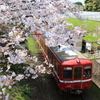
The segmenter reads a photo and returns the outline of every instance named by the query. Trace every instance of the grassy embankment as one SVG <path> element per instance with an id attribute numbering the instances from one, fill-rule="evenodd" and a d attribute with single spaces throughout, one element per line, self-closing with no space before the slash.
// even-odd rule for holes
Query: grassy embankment
<path id="1" fill-rule="evenodd" d="M 27 39 L 27 44 L 26 44 L 31 55 L 34 55 L 39 52 L 39 50 L 34 38 L 30 37 L 28 38 Z"/>
<path id="2" fill-rule="evenodd" d="M 74 25 L 72 26 L 67 26 L 67 28 L 72 29 L 73 29 L 73 26 L 75 27 L 78 26 L 87 31 L 87 33 L 85 33 L 86 37 L 83 37 L 84 40 L 89 41 L 95 41 L 99 39 L 100 39 L 100 30 L 96 30 L 96 29 L 98 25 L 100 29 L 100 22 L 97 21 L 87 20 L 85 22 L 81 21 L 78 19 L 71 18 L 67 18 L 68 19 L 66 20 Z M 97 37 L 93 37 L 93 35 L 91 34 L 95 33 L 99 36 Z"/>
<path id="3" fill-rule="evenodd" d="M 31 100 L 32 94 L 33 96 L 32 90 L 34 90 L 34 86 L 30 88 L 28 81 L 29 80 L 22 79 L 24 80 L 22 80 L 14 85 L 11 90 L 7 91 L 11 94 L 10 95 L 9 99 L 12 100 Z M 38 54 L 39 50 L 35 41 L 36 40 L 31 37 L 30 37 L 26 39 L 28 40 L 27 41 L 25 45 L 28 49 L 31 56 L 32 54 L 32 56 L 36 55 L 37 52 Z M 21 68 L 20 70 L 22 70 Z"/>

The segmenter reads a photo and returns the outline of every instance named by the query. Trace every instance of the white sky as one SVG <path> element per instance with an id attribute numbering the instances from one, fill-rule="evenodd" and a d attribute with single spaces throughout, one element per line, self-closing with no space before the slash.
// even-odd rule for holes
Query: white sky
<path id="1" fill-rule="evenodd" d="M 68 1 L 75 2 L 82 2 L 82 4 L 84 4 L 84 0 L 70 0 Z"/>

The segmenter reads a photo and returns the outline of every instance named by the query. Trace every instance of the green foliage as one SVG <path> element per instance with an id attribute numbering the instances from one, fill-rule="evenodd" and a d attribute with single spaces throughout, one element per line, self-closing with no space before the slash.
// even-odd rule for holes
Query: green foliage
<path id="1" fill-rule="evenodd" d="M 32 95 L 31 89 L 29 88 L 28 84 L 25 84 L 24 80 L 19 81 L 21 82 L 15 84 L 13 87 L 14 88 L 10 88 L 12 89 L 7 91 L 11 94 L 10 95 L 9 100 L 30 100 L 30 98 Z"/>
<path id="2" fill-rule="evenodd" d="M 84 5 L 80 2 L 76 2 L 74 3 L 80 6 L 82 6 Z"/>
<path id="3" fill-rule="evenodd" d="M 21 98 L 21 94 L 20 94 L 16 96 L 16 100 L 25 100 L 22 96 Z"/>
<path id="4" fill-rule="evenodd" d="M 98 0 L 85 0 L 84 12 L 85 11 L 100 11 L 100 1 Z"/>
<path id="5" fill-rule="evenodd" d="M 15 72 L 17 74 L 23 74 L 24 72 L 23 66 L 28 65 L 26 64 L 22 64 L 24 63 L 20 64 L 14 64 L 16 65 L 11 64 L 11 69 L 10 70 Z"/>
<path id="6" fill-rule="evenodd" d="M 85 3 L 86 4 L 92 2 L 94 0 L 85 0 L 84 4 Z"/>
<path id="7" fill-rule="evenodd" d="M 5 35 L 3 34 L 7 33 L 8 29 L 8 26 L 2 25 L 0 25 L 0 35 Z"/>

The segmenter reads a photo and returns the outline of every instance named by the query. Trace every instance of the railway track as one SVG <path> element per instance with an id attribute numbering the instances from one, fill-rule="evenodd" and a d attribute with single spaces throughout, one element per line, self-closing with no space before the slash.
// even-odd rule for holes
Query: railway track
<path id="1" fill-rule="evenodd" d="M 92 81 L 93 84 L 99 89 L 100 89 L 98 86 L 99 85 L 94 84 L 96 83 Z"/>
<path id="2" fill-rule="evenodd" d="M 82 94 L 78 95 L 76 94 L 72 94 L 68 97 L 66 97 L 66 100 L 87 100 L 89 99 L 86 99 L 84 95 Z"/>
<path id="3" fill-rule="evenodd" d="M 80 96 L 82 100 L 88 100 L 90 98 L 92 99 L 91 97 L 88 98 L 88 96 L 86 96 L 86 94 L 84 94 L 84 92 L 82 94 L 80 94 Z M 92 81 L 92 83 L 97 88 L 96 90 L 100 90 L 100 88 L 98 87 L 98 85 L 95 84 L 95 82 Z M 84 97 L 86 96 L 87 98 Z M 87 94 L 88 94 L 88 91 Z M 85 95 L 85 96 L 82 96 Z M 92 88 L 92 87 L 91 87 Z M 91 94 L 92 95 L 92 94 Z M 88 99 L 87 99 L 88 98 Z"/>
<path id="4" fill-rule="evenodd" d="M 80 96 L 82 99 L 83 100 L 87 100 L 81 93 Z"/>

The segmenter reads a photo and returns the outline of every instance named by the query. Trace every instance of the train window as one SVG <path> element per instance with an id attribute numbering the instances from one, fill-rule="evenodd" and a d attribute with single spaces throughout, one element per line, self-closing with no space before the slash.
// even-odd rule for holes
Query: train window
<path id="1" fill-rule="evenodd" d="M 72 67 L 64 67 L 64 70 L 72 70 Z"/>
<path id="2" fill-rule="evenodd" d="M 66 79 L 72 79 L 72 67 L 64 67 L 63 74 L 63 78 Z"/>
<path id="3" fill-rule="evenodd" d="M 85 71 L 84 69 L 84 73 L 83 77 L 86 78 L 90 77 L 91 69 L 86 69 Z"/>
<path id="4" fill-rule="evenodd" d="M 74 78 L 76 79 L 81 78 L 81 68 L 78 68 L 74 70 Z"/>
<path id="5" fill-rule="evenodd" d="M 59 65 L 56 61 L 56 66 L 55 64 L 56 70 L 59 76 Z"/>
<path id="6" fill-rule="evenodd" d="M 90 66 L 85 66 L 84 69 L 88 69 L 92 67 Z"/>
<path id="7" fill-rule="evenodd" d="M 72 79 L 72 71 L 70 70 L 64 70 L 63 73 L 63 78 L 66 79 Z"/>

